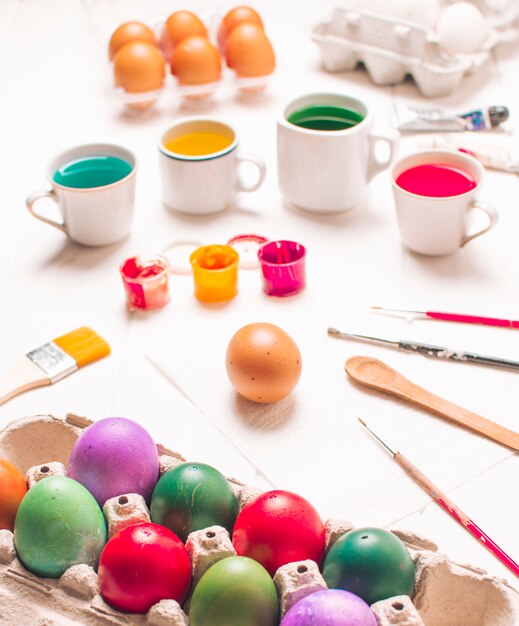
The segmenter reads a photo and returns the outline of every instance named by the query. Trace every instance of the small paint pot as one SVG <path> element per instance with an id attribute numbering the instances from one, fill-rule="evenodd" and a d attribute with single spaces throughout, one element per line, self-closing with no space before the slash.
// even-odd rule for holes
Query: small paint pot
<path id="1" fill-rule="evenodd" d="M 282 240 L 278 241 L 271 241 L 262 246 L 257 252 L 262 274 L 263 290 L 267 295 L 282 297 L 296 294 L 303 290 L 306 284 L 305 267 L 306 250 L 304 246 L 294 241 Z"/>
<path id="2" fill-rule="evenodd" d="M 238 270 L 239 255 L 233 248 L 227 245 L 214 245 L 201 246 L 191 254 L 190 261 L 193 271 L 195 291 L 195 297 L 204 302 L 222 302 L 233 298 L 237 294 Z"/>
<path id="3" fill-rule="evenodd" d="M 139 310 L 151 310 L 163 307 L 169 300 L 168 276 L 169 268 L 166 259 L 158 255 L 128 257 L 120 266 L 120 272 L 127 297 L 127 306 L 130 311 Z"/>

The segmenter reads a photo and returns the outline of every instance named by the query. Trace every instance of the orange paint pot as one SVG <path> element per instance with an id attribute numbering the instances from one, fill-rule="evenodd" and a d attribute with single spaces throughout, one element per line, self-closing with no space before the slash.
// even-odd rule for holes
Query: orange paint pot
<path id="1" fill-rule="evenodd" d="M 227 245 L 218 245 L 214 244 L 198 248 L 191 254 L 190 261 L 194 277 L 195 297 L 204 302 L 222 302 L 232 299 L 238 292 L 238 269 L 239 255 L 233 248 Z"/>

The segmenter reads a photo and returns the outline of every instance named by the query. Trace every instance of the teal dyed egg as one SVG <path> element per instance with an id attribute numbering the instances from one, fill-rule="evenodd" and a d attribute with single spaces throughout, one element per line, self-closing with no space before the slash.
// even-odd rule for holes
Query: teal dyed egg
<path id="1" fill-rule="evenodd" d="M 190 626 L 277 626 L 279 610 L 276 589 L 271 577 L 262 565 L 250 558 L 237 556 L 224 558 L 209 568 L 201 578 L 194 590 L 191 601 L 189 614 Z"/>
<path id="2" fill-rule="evenodd" d="M 237 500 L 229 483 L 219 471 L 208 465 L 200 463 L 182 463 L 166 472 L 159 480 L 153 492 L 150 509 L 152 522 L 168 527 L 185 543 L 189 533 L 214 525 L 220 525 L 227 529 L 231 534 L 238 511 Z"/>
<path id="3" fill-rule="evenodd" d="M 40 481 L 29 490 L 21 503 L 15 520 L 14 539 L 16 550 L 21 562 L 28 570 L 41 577 L 59 578 L 70 567 L 77 564 L 85 564 L 96 567 L 102 550 L 107 540 L 107 529 L 101 509 L 89 491 L 79 483 L 67 477 L 59 476 L 51 476 Z"/>
<path id="4" fill-rule="evenodd" d="M 415 567 L 407 549 L 401 540 L 392 533 L 378 528 L 360 528 L 342 535 L 330 549 L 324 561 L 323 576 L 329 588 L 349 591 L 357 595 L 370 605 L 380 600 L 399 595 L 412 595 L 415 578 Z"/>

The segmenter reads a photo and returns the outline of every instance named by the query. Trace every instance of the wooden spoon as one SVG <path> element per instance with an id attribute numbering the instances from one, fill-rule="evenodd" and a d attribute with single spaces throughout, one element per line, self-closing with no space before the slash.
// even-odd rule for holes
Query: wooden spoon
<path id="1" fill-rule="evenodd" d="M 355 356 L 348 359 L 345 364 L 345 370 L 351 378 L 364 385 L 395 396 L 427 409 L 432 412 L 518 451 L 519 451 L 519 434 L 483 417 L 435 395 L 416 385 L 381 361 L 370 357 Z"/>

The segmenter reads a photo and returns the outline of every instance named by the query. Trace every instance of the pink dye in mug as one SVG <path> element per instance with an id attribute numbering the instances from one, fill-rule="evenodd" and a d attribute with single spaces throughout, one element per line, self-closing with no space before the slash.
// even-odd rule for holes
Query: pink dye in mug
<path id="1" fill-rule="evenodd" d="M 304 246 L 294 241 L 282 240 L 278 241 L 271 241 L 262 246 L 258 251 L 258 256 L 262 273 L 263 291 L 270 296 L 288 296 L 296 294 L 303 290 L 306 284 L 305 264 L 306 250 Z"/>
<path id="2" fill-rule="evenodd" d="M 459 168 L 449 165 L 438 163 L 432 163 L 418 165 L 410 168 L 401 173 L 396 179 L 397 185 L 406 191 L 425 197 L 450 197 L 460 195 L 472 190 L 476 187 L 476 182 L 470 174 Z"/>

